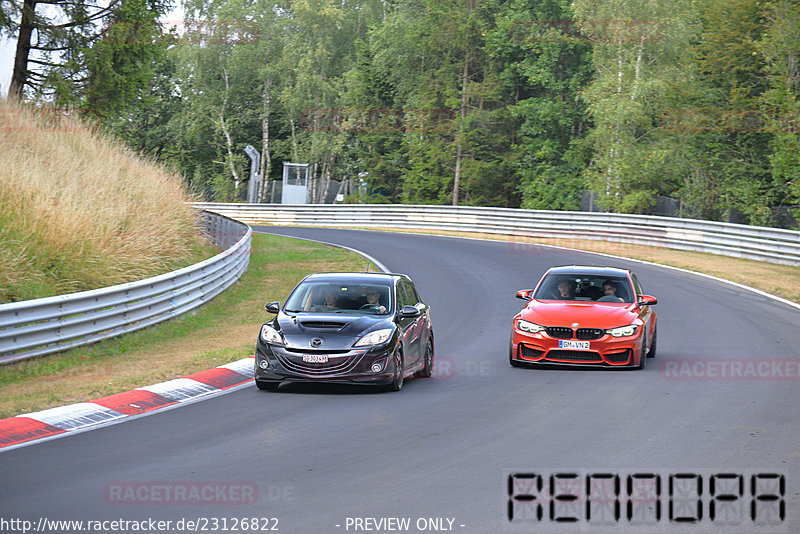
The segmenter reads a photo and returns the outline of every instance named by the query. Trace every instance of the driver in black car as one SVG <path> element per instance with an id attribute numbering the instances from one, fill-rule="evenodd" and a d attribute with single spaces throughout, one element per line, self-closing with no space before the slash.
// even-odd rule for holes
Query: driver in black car
<path id="1" fill-rule="evenodd" d="M 377 307 L 378 312 L 382 314 L 386 312 L 386 307 L 380 304 L 380 294 L 378 290 L 374 288 L 368 288 L 366 292 L 367 304 L 372 305 Z"/>

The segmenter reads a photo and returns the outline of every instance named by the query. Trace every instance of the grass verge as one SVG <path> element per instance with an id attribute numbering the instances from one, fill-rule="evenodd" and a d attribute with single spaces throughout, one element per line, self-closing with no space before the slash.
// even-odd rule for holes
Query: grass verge
<path id="1" fill-rule="evenodd" d="M 0 418 L 92 399 L 175 378 L 250 356 L 253 352 L 260 325 L 269 316 L 263 307 L 271 300 L 283 300 L 302 277 L 311 272 L 330 271 L 364 271 L 369 262 L 356 253 L 315 243 L 268 235 L 254 234 L 249 268 L 239 281 L 207 305 L 185 316 L 161 325 L 85 347 L 76 348 L 61 354 L 0 366 Z M 380 270 L 370 263 L 370 270 Z"/>
<path id="2" fill-rule="evenodd" d="M 185 189 L 179 176 L 123 147 L 120 142 L 57 110 L 23 105 L 0 98 L 0 303 L 24 300 L 98 288 L 138 280 L 179 269 L 215 255 L 217 251 L 198 233 L 196 212 L 185 203 L 193 198 Z"/>

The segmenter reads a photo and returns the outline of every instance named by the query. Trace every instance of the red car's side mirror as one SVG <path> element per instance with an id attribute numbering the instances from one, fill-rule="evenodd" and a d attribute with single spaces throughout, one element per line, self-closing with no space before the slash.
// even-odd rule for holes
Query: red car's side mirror
<path id="1" fill-rule="evenodd" d="M 521 290 L 517 291 L 515 297 L 524 300 L 531 300 L 533 291 L 533 289 L 523 289 L 525 290 Z"/>
<path id="2" fill-rule="evenodd" d="M 656 298 L 652 296 L 648 295 L 640 295 L 639 298 L 638 302 L 639 306 L 645 306 L 654 305 L 658 302 Z"/>

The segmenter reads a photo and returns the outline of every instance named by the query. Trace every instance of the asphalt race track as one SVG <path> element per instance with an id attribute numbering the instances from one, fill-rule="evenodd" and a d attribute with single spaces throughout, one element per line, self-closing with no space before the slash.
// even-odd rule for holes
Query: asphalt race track
<path id="1" fill-rule="evenodd" d="M 209 532 L 243 532 L 242 519 L 250 519 L 246 530 L 298 533 L 453 531 L 467 533 L 522 532 L 786 532 L 800 532 L 800 310 L 731 285 L 666 268 L 585 253 L 507 243 L 364 231 L 281 227 L 255 229 L 346 245 L 372 255 L 393 271 L 411 275 L 432 311 L 436 350 L 434 378 L 408 380 L 400 393 L 331 385 L 289 385 L 272 394 L 249 387 L 216 398 L 99 429 L 0 453 L 0 518 L 24 520 L 153 520 L 178 522 L 197 521 Z M 658 297 L 658 354 L 643 371 L 511 368 L 507 362 L 511 318 L 525 303 L 514 298 L 515 290 L 532 287 L 549 266 L 574 263 L 632 267 L 647 293 Z M 509 474 L 534 473 L 560 485 L 569 473 L 620 475 L 624 495 L 627 475 L 647 473 L 661 477 L 661 518 L 654 520 L 654 505 L 635 511 L 643 521 L 635 527 L 623 516 L 621 521 L 586 519 L 586 497 L 544 506 L 542 520 L 525 515 L 521 499 L 515 500 L 516 521 L 508 521 Z M 721 499 L 715 520 L 710 519 L 711 478 L 720 472 L 731 476 L 715 479 L 718 495 L 723 482 L 743 482 L 724 529 Z M 699 480 L 701 521 L 677 523 L 668 518 L 692 518 L 697 507 L 681 508 Z M 774 500 L 779 491 L 768 474 L 784 474 L 785 494 Z M 512 492 L 515 497 L 534 493 L 523 489 L 516 478 Z M 674 479 L 673 510 L 669 505 L 670 474 L 682 474 Z M 0 532 L 20 532 L 18 526 L 0 522 Z M 106 522 L 107 532 L 133 532 Z M 572 524 L 555 521 L 573 514 L 579 519 Z M 756 492 L 757 519 L 750 516 Z M 780 504 L 785 504 L 785 520 L 778 518 Z M 264 304 L 277 297 L 264 294 Z"/>

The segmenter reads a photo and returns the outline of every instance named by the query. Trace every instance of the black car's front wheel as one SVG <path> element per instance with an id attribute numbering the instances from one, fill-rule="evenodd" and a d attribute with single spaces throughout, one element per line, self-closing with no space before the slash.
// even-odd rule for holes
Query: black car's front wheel
<path id="1" fill-rule="evenodd" d="M 404 373 L 402 352 L 398 347 L 395 351 L 393 358 L 394 367 L 393 380 L 388 386 L 388 390 L 393 391 L 398 391 L 402 388 L 404 380 Z"/>
<path id="2" fill-rule="evenodd" d="M 433 342 L 432 338 L 429 338 L 427 343 L 426 350 L 424 357 L 423 369 L 417 372 L 415 376 L 425 378 L 431 377 L 433 369 L 434 357 L 434 351 Z"/>

